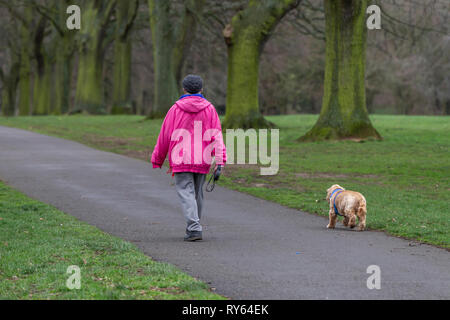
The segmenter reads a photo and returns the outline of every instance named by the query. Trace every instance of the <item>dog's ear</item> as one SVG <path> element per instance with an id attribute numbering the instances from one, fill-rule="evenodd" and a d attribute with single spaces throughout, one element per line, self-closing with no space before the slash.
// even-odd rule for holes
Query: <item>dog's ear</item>
<path id="1" fill-rule="evenodd" d="M 331 187 L 327 189 L 327 192 L 326 201 L 329 202 L 331 193 L 334 189 L 334 186 L 336 185 L 331 186 Z"/>
<path id="2" fill-rule="evenodd" d="M 331 194 L 334 190 L 339 188 L 345 190 L 345 189 L 341 187 L 337 184 L 332 185 L 329 189 L 328 187 L 327 192 L 326 201 L 329 201 L 330 200 L 330 196 Z"/>
<path id="3" fill-rule="evenodd" d="M 327 193 L 330 193 L 337 188 L 340 188 L 339 185 L 335 184 L 333 185 L 329 188 L 327 189 Z"/>
<path id="4" fill-rule="evenodd" d="M 327 193 L 328 193 L 332 192 L 333 188 L 337 185 L 332 185 L 331 187 L 327 189 Z"/>

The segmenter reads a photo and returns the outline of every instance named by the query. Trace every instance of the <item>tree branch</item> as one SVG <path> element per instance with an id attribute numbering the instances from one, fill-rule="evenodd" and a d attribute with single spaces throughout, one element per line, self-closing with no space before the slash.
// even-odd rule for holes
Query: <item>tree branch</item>
<path id="1" fill-rule="evenodd" d="M 32 6 L 43 16 L 49 20 L 55 28 L 60 36 L 63 37 L 65 32 L 64 31 L 59 24 L 49 12 L 52 10 L 38 4 L 36 1 L 31 1 Z M 56 13 L 53 14 L 57 14 L 57 11 Z"/>

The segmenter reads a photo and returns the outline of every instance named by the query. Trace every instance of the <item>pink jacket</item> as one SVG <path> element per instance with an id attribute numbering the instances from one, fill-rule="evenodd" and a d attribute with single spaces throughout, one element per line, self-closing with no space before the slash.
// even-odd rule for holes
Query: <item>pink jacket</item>
<path id="1" fill-rule="evenodd" d="M 226 150 L 223 140 L 220 121 L 217 113 L 213 105 L 200 94 L 194 95 L 183 95 L 169 110 L 164 120 L 151 160 L 154 168 L 160 168 L 168 154 L 170 169 L 173 172 L 193 172 L 205 174 L 209 172 L 213 156 L 215 156 L 216 164 L 224 165 L 226 161 Z"/>

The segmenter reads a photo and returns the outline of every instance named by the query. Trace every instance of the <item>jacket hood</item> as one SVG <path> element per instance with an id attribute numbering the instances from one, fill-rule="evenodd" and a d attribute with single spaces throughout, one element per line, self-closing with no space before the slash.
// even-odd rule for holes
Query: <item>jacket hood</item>
<path id="1" fill-rule="evenodd" d="M 208 100 L 206 100 L 203 96 L 199 94 L 200 95 L 185 95 L 180 98 L 176 103 L 177 106 L 183 110 L 190 113 L 197 113 L 203 110 L 211 104 Z"/>

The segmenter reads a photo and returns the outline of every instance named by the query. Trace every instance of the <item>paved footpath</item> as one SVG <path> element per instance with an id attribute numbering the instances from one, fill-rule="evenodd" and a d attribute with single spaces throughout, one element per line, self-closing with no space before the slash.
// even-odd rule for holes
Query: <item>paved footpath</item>
<path id="1" fill-rule="evenodd" d="M 358 232 L 343 228 L 340 223 L 335 231 L 326 229 L 327 219 L 285 207 L 241 193 L 216 186 L 214 193 L 205 193 L 204 242 L 187 243 L 182 241 L 185 226 L 171 176 L 163 170 L 154 170 L 146 162 L 111 153 L 99 151 L 74 142 L 11 128 L 0 127 L 0 179 L 30 196 L 52 205 L 111 234 L 132 242 L 155 260 L 169 262 L 216 288 L 218 293 L 236 299 L 450 299 L 450 253 L 445 250 L 389 236 L 381 232 Z M 381 269 L 381 290 L 368 290 L 366 283 L 369 276 L 366 271 L 369 265 L 378 265 Z M 368 218 L 370 222 L 370 203 Z"/>

